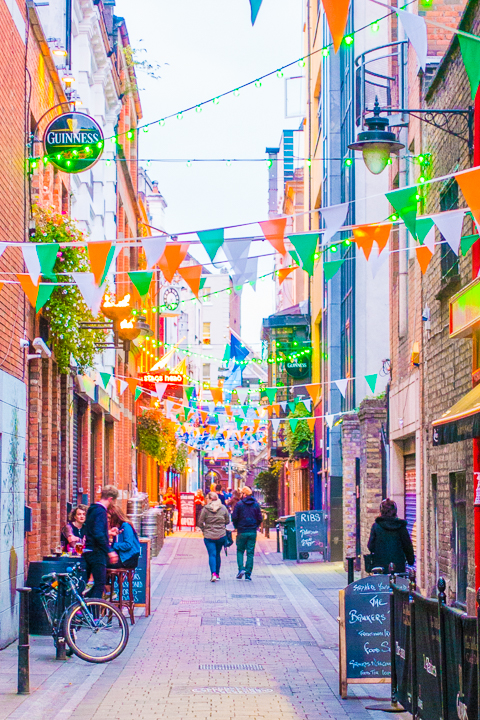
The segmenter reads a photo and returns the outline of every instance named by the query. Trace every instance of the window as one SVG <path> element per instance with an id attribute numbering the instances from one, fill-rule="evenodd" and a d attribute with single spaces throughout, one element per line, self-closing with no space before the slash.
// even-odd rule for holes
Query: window
<path id="1" fill-rule="evenodd" d="M 211 367 L 210 363 L 206 364 L 203 364 L 203 380 L 205 381 L 209 381 L 211 377 Z"/>
<path id="2" fill-rule="evenodd" d="M 453 561 L 456 578 L 456 603 L 462 605 L 466 604 L 467 570 L 468 565 L 467 554 L 467 531 L 466 508 L 466 475 L 463 471 L 462 472 L 450 473 L 450 486 L 452 509 L 452 537 Z"/>
<path id="3" fill-rule="evenodd" d="M 204 322 L 203 325 L 203 336 L 202 343 L 206 345 L 210 345 L 211 341 L 211 323 L 209 322 Z"/>
<path id="4" fill-rule="evenodd" d="M 210 287 L 205 287 L 202 289 L 202 293 L 201 295 L 203 304 L 211 304 L 212 301 L 211 294 L 212 291 Z"/>
<path id="5" fill-rule="evenodd" d="M 441 276 L 443 281 L 447 282 L 458 275 L 458 260 L 457 256 L 450 247 L 443 236 L 444 235 L 440 235 L 442 243 L 441 246 Z M 458 185 L 454 178 L 442 189 L 440 196 L 440 207 L 442 212 L 454 209 L 458 207 Z"/>

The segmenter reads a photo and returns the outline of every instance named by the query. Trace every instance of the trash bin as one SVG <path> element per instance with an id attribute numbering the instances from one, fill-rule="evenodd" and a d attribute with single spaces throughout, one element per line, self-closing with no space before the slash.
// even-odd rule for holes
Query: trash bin
<path id="1" fill-rule="evenodd" d="M 296 560 L 297 558 L 296 536 L 295 525 L 295 515 L 290 515 L 279 518 L 279 524 L 281 529 L 283 557 L 284 560 Z"/>

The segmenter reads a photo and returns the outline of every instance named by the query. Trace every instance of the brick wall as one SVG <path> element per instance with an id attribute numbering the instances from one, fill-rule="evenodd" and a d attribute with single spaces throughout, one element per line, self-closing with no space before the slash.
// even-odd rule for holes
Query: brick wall
<path id="1" fill-rule="evenodd" d="M 343 478 L 343 545 L 345 558 L 356 556 L 356 466 L 361 454 L 361 440 L 359 419 L 357 414 L 349 414 L 344 416 L 341 429 L 342 433 L 342 456 Z"/>

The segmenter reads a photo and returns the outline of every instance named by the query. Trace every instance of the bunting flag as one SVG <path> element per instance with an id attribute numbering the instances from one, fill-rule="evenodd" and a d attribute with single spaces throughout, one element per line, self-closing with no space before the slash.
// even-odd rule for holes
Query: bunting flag
<path id="1" fill-rule="evenodd" d="M 321 214 L 325 224 L 325 230 L 323 231 L 322 242 L 323 245 L 328 245 L 331 239 L 340 229 L 343 226 L 346 219 L 349 207 L 349 203 L 344 203 L 338 205 L 321 208 Z M 329 3 L 332 3 L 332 7 L 336 5 L 341 5 L 345 0 L 328 0 Z M 345 1 L 349 4 L 349 0 Z"/>
<path id="2" fill-rule="evenodd" d="M 474 234 L 469 236 L 463 237 L 460 244 L 462 254 L 464 257 L 473 245 L 479 238 L 479 234 Z"/>
<path id="3" fill-rule="evenodd" d="M 236 387 L 241 386 L 242 382 L 242 371 L 241 366 L 237 365 L 232 370 L 229 376 L 224 379 L 223 389 L 231 393 Z"/>
<path id="4" fill-rule="evenodd" d="M 480 225 L 480 166 L 466 172 L 455 175 L 456 180 L 461 189 L 466 202 L 475 220 L 478 228 Z"/>
<path id="5" fill-rule="evenodd" d="M 243 286 L 250 282 L 255 290 L 255 287 L 258 274 L 258 257 L 253 258 L 247 258 L 243 270 L 240 274 L 234 274 L 232 281 L 236 292 L 241 293 Z"/>
<path id="6" fill-rule="evenodd" d="M 202 424 L 205 424 L 207 422 L 208 418 L 208 412 L 200 410 L 199 413 L 201 418 Z"/>
<path id="7" fill-rule="evenodd" d="M 414 185 L 413 187 L 407 187 L 392 191 L 385 194 L 386 198 L 405 223 L 405 225 L 414 237 L 416 237 L 417 198 L 417 189 Z"/>
<path id="8" fill-rule="evenodd" d="M 350 0 L 322 0 L 325 13 L 332 38 L 335 52 L 336 53 L 340 47 L 346 28 L 348 17 L 350 2 Z"/>
<path id="9" fill-rule="evenodd" d="M 309 385 L 305 385 L 305 387 L 308 393 L 309 394 L 313 404 L 315 406 L 316 403 L 319 396 L 320 390 L 320 385 L 318 384 L 307 384 Z"/>
<path id="10" fill-rule="evenodd" d="M 250 0 L 251 12 L 251 20 L 252 26 L 254 25 L 263 0 Z"/>
<path id="11" fill-rule="evenodd" d="M 227 344 L 225 347 L 224 354 L 222 360 L 223 363 L 228 363 L 230 359 L 230 345 Z M 238 392 L 237 390 L 237 394 L 238 396 Z"/>
<path id="12" fill-rule="evenodd" d="M 287 251 L 284 244 L 284 234 L 287 220 L 286 217 L 272 220 L 260 222 L 259 224 L 265 237 L 270 243 L 276 251 L 282 255 L 285 255 Z"/>
<path id="13" fill-rule="evenodd" d="M 455 210 L 434 215 L 433 215 L 431 219 L 436 226 L 443 237 L 456 255 L 459 254 L 460 243 L 462 234 L 464 216 L 465 214 L 465 209 L 457 209 Z"/>
<path id="14" fill-rule="evenodd" d="M 325 414 L 324 418 L 329 428 L 332 429 L 333 425 L 334 417 L 335 419 L 335 414 Z"/>
<path id="15" fill-rule="evenodd" d="M 376 374 L 365 375 L 365 379 L 370 389 L 373 394 L 375 393 L 376 384 L 377 380 L 377 374 Z"/>
<path id="16" fill-rule="evenodd" d="M 346 394 L 346 390 L 349 378 L 344 378 L 346 379 L 342 379 L 336 380 L 334 381 L 343 398 L 345 398 Z"/>
<path id="17" fill-rule="evenodd" d="M 423 245 L 415 248 L 418 262 L 420 266 L 422 274 L 426 274 L 425 273 L 433 255 L 432 251 L 425 245 Z"/>
<path id="18" fill-rule="evenodd" d="M 299 422 L 300 418 L 290 418 L 289 421 L 290 427 L 292 432 L 294 433 Z"/>
<path id="19" fill-rule="evenodd" d="M 96 286 L 102 285 L 102 280 L 108 271 L 107 261 L 113 259 L 113 247 L 111 242 L 107 241 L 95 241 L 91 242 L 87 242 L 87 247 L 90 264 Z"/>
<path id="20" fill-rule="evenodd" d="M 326 283 L 333 278 L 340 269 L 345 261 L 346 260 L 338 260 L 326 262 L 323 263 L 323 267 L 324 279 Z"/>
<path id="21" fill-rule="evenodd" d="M 319 235 L 319 233 L 314 233 L 312 234 L 302 234 L 288 237 L 289 240 L 295 248 L 299 258 L 301 267 L 309 276 L 313 276 L 314 268 L 315 256 Z"/>
<path id="22" fill-rule="evenodd" d="M 128 273 L 129 277 L 141 298 L 143 301 L 149 293 L 151 283 L 153 276 L 153 271 L 132 271 Z"/>
<path id="23" fill-rule="evenodd" d="M 385 224 L 361 225 L 352 228 L 352 232 L 357 246 L 363 250 L 366 259 L 368 262 L 371 253 L 374 240 L 377 244 L 378 248 L 378 255 L 382 252 L 388 242 L 389 237 L 392 226 L 392 222 Z"/>
<path id="24" fill-rule="evenodd" d="M 379 254 L 378 248 L 373 247 L 368 263 L 373 279 L 375 279 L 379 271 L 386 261 L 390 255 L 386 254 Z"/>
<path id="25" fill-rule="evenodd" d="M 478 41 L 460 34 L 458 34 L 457 37 L 459 42 L 463 61 L 470 85 L 472 100 L 475 104 L 475 100 L 480 81 L 480 44 Z"/>
<path id="26" fill-rule="evenodd" d="M 94 315 L 98 315 L 101 305 L 105 289 L 105 283 L 98 287 L 96 283 L 94 274 L 91 272 L 73 272 L 71 273 L 85 302 Z"/>
<path id="27" fill-rule="evenodd" d="M 429 248 L 433 255 L 434 250 L 435 240 L 435 227 L 432 218 L 417 218 L 416 227 L 416 235 L 420 245 L 424 245 Z"/>
<path id="28" fill-rule="evenodd" d="M 315 424 L 316 418 L 314 417 L 310 418 L 307 418 L 307 423 L 311 432 L 313 432 Z"/>
<path id="29" fill-rule="evenodd" d="M 264 391 L 268 399 L 270 405 L 273 403 L 276 397 L 276 392 L 277 392 L 276 388 L 265 388 L 265 390 Z"/>
<path id="30" fill-rule="evenodd" d="M 143 391 L 142 388 L 138 387 L 137 387 L 135 391 L 134 403 L 135 402 L 139 399 Z"/>
<path id="31" fill-rule="evenodd" d="M 273 419 L 272 418 L 271 423 L 273 430 L 275 433 L 276 434 L 278 433 L 279 427 L 281 420 L 279 419 Z"/>
<path id="32" fill-rule="evenodd" d="M 52 283 L 44 284 L 40 283 L 37 285 L 34 284 L 29 274 L 17 274 L 16 276 L 20 283 L 25 294 L 37 313 L 38 313 L 49 299 L 56 286 Z"/>
<path id="33" fill-rule="evenodd" d="M 178 268 L 178 272 L 185 281 L 191 290 L 194 295 L 198 298 L 200 289 L 200 283 L 202 271 L 202 265 L 192 265 Z"/>
<path id="34" fill-rule="evenodd" d="M 119 396 L 123 395 L 124 392 L 128 386 L 127 382 L 121 379 L 117 379 L 116 381 L 117 385 L 117 392 Z"/>
<path id="35" fill-rule="evenodd" d="M 237 387 L 236 390 L 237 396 L 240 403 L 240 404 L 244 406 L 247 398 L 248 392 L 248 388 L 243 388 Z"/>
<path id="36" fill-rule="evenodd" d="M 166 383 L 155 383 L 155 390 L 159 401 L 160 400 L 161 401 L 168 386 L 168 384 Z"/>
<path id="37" fill-rule="evenodd" d="M 184 387 L 184 391 L 186 398 L 187 402 L 190 403 L 192 397 L 195 389 L 193 386 L 186 386 Z"/>
<path id="38" fill-rule="evenodd" d="M 277 275 L 279 279 L 279 284 L 281 285 L 289 274 L 295 270 L 298 269 L 298 266 L 293 266 L 285 268 L 282 268 L 277 271 Z"/>
<path id="39" fill-rule="evenodd" d="M 155 266 L 163 254 L 166 246 L 167 238 L 166 237 L 145 238 L 141 238 L 141 241 L 147 262 L 147 270 L 152 270 Z"/>
<path id="40" fill-rule="evenodd" d="M 212 395 L 212 398 L 215 404 L 222 404 L 223 402 L 223 388 L 221 387 L 214 387 L 210 386 L 210 391 Z"/>
<path id="41" fill-rule="evenodd" d="M 112 373 L 104 372 L 99 372 L 100 380 L 103 387 L 106 392 L 107 388 L 107 387 L 112 377 Z"/>
<path id="42" fill-rule="evenodd" d="M 219 249 L 224 243 L 224 229 L 222 228 L 197 232 L 197 235 L 208 255 L 212 263 Z"/>
<path id="43" fill-rule="evenodd" d="M 241 275 L 245 270 L 247 263 L 251 240 L 236 240 L 227 242 L 223 245 L 223 250 L 233 270 L 234 274 Z"/>
<path id="44" fill-rule="evenodd" d="M 57 254 L 60 248 L 59 243 L 43 243 L 45 244 L 27 245 L 22 246 L 22 252 L 25 264 L 34 284 L 38 285 L 40 275 L 54 282 L 56 281 L 56 277 L 52 271 L 57 260 Z"/>
<path id="45" fill-rule="evenodd" d="M 132 393 L 135 397 L 138 384 L 138 380 L 135 378 L 127 378 L 126 381 L 131 393 Z M 135 399 L 137 399 L 136 396 Z"/>
<path id="46" fill-rule="evenodd" d="M 397 15 L 400 20 L 407 37 L 414 49 L 417 57 L 420 68 L 425 71 L 427 60 L 427 49 L 428 45 L 427 38 L 427 31 L 425 19 L 419 15 L 403 10 L 396 10 Z"/>
<path id="47" fill-rule="evenodd" d="M 189 243 L 171 243 L 166 246 L 163 254 L 158 262 L 158 265 L 162 272 L 167 282 L 171 283 L 175 274 L 183 261 L 188 251 Z"/>

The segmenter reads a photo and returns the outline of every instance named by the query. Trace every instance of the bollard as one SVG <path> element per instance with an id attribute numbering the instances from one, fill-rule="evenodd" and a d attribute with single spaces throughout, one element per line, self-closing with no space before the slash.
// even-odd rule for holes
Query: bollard
<path id="1" fill-rule="evenodd" d="M 280 528 L 279 524 L 276 524 L 277 542 L 277 550 L 276 548 L 277 553 L 279 553 L 281 552 L 280 543 Z"/>
<path id="2" fill-rule="evenodd" d="M 29 679 L 29 595 L 31 588 L 23 587 L 25 588 L 16 588 L 20 595 L 19 616 L 19 630 L 18 653 L 18 678 L 17 693 L 23 695 L 30 694 Z"/>
<path id="3" fill-rule="evenodd" d="M 56 659 L 60 661 L 64 661 L 67 659 L 66 652 L 66 643 L 65 638 L 63 635 L 63 629 L 64 628 L 60 627 L 57 634 L 56 639 Z M 64 584 L 61 580 L 58 585 L 59 600 L 60 616 L 62 615 L 65 608 L 65 588 Z"/>
<path id="4" fill-rule="evenodd" d="M 445 579 L 440 577 L 437 584 L 438 594 L 438 612 L 440 644 L 440 665 L 441 697 L 442 715 L 445 719 L 448 715 L 448 699 L 447 676 L 446 651 L 445 624 L 444 612 L 442 606 L 446 605 L 446 584 Z"/>
<path id="5" fill-rule="evenodd" d="M 268 539 L 270 538 L 270 517 L 267 511 L 265 521 L 265 538 Z"/>
<path id="6" fill-rule="evenodd" d="M 354 582 L 354 568 L 355 558 L 353 557 L 348 557 L 347 560 L 347 584 L 349 585 Z"/>

